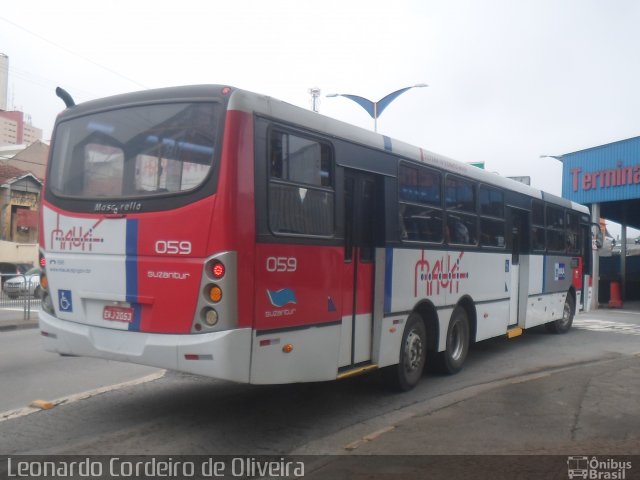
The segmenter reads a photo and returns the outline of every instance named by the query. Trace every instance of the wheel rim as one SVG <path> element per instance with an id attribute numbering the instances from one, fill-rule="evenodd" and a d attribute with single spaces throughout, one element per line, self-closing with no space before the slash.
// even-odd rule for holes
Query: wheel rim
<path id="1" fill-rule="evenodd" d="M 567 325 L 571 320 L 572 308 L 569 302 L 565 301 L 563 312 L 563 314 L 561 322 L 563 326 Z"/>
<path id="2" fill-rule="evenodd" d="M 418 370 L 422 364 L 423 350 L 422 341 L 419 334 L 413 329 L 408 335 L 406 340 L 405 359 L 405 368 L 408 373 L 412 373 Z"/>
<path id="3" fill-rule="evenodd" d="M 457 360 L 461 358 L 463 354 L 465 342 L 465 336 L 462 328 L 460 322 L 456 322 L 452 327 L 449 349 L 450 350 L 452 359 Z"/>

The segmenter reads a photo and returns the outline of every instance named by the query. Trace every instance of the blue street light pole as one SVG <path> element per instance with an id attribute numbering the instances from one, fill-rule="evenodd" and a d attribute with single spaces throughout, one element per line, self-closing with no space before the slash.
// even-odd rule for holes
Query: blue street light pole
<path id="1" fill-rule="evenodd" d="M 377 132 L 377 120 L 387 106 L 400 95 L 408 90 L 415 88 L 427 87 L 427 84 L 418 84 L 400 89 L 387 95 L 378 101 L 374 102 L 360 96 L 355 95 L 334 93 L 332 94 L 327 94 L 326 97 L 332 97 L 343 96 L 357 103 L 369 113 L 369 114 L 374 120 L 374 131 Z"/>

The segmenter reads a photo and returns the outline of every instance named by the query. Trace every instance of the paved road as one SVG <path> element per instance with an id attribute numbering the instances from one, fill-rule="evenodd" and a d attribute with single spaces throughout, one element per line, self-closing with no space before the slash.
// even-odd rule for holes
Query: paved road
<path id="1" fill-rule="evenodd" d="M 41 339 L 39 329 L 31 329 L 0 332 L 0 383 L 2 390 L 0 397 L 0 418 L 2 412 L 27 406 L 34 400 L 41 399 L 52 400 L 78 393 L 142 377 L 158 371 L 152 368 L 97 359 L 66 357 L 44 351 L 41 344 Z"/>
<path id="2" fill-rule="evenodd" d="M 22 453 L 143 454 L 229 454 L 344 453 L 345 447 L 411 411 L 438 402 L 449 395 L 472 391 L 476 386 L 565 366 L 605 359 L 618 359 L 640 351 L 640 312 L 605 311 L 580 315 L 576 321 L 576 328 L 567 335 L 551 335 L 535 330 L 513 340 L 495 339 L 478 344 L 472 349 L 465 370 L 453 377 L 427 375 L 414 391 L 402 394 L 388 392 L 376 374 L 339 382 L 261 387 L 227 383 L 211 379 L 168 372 L 160 379 L 137 386 L 122 388 L 90 398 L 0 423 L 0 452 L 9 454 Z M 77 375 L 70 365 L 84 366 L 84 359 L 57 358 L 51 368 L 74 379 Z M 94 370 L 111 370 L 115 366 L 106 363 Z M 13 344 L 24 338 L 15 334 Z M 19 377 L 13 376 L 9 380 L 14 383 Z"/>

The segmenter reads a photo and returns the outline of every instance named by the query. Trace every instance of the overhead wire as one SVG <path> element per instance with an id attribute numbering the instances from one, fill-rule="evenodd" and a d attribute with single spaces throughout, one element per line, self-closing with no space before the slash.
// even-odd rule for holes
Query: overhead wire
<path id="1" fill-rule="evenodd" d="M 41 87 L 49 89 L 53 89 L 59 85 L 59 83 L 48 78 L 35 74 L 32 72 L 25 70 L 18 69 L 10 65 L 9 70 L 12 77 L 20 79 Z M 96 94 L 74 86 L 74 91 L 76 94 L 79 92 L 87 96 L 97 96 Z"/>
<path id="2" fill-rule="evenodd" d="M 51 45 L 96 66 L 138 86 L 147 90 L 149 87 L 114 70 L 106 66 L 94 61 L 89 58 L 52 41 L 43 36 L 28 29 L 4 17 L 0 16 L 0 20 L 1 20 Z"/>

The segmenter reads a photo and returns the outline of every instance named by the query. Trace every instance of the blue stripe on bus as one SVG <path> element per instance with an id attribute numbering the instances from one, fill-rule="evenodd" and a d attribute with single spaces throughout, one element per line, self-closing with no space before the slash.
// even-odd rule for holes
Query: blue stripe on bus
<path id="1" fill-rule="evenodd" d="M 133 305 L 134 312 L 133 313 L 133 320 L 129 325 L 128 330 L 131 331 L 140 331 L 141 315 L 141 305 L 137 303 Z"/>
<path id="2" fill-rule="evenodd" d="M 132 331 L 139 331 L 141 318 L 140 306 L 137 302 L 138 296 L 138 271 L 137 264 L 138 224 L 138 220 L 135 219 L 126 221 L 126 255 L 125 259 L 126 281 L 126 301 L 133 305 L 134 311 L 133 321 L 129 325 L 128 329 Z"/>
<path id="3" fill-rule="evenodd" d="M 384 145 L 384 149 L 387 151 L 391 152 L 392 150 L 392 141 L 390 137 L 384 136 L 383 137 Z"/>
<path id="4" fill-rule="evenodd" d="M 393 248 L 386 248 L 385 255 L 385 269 L 384 292 L 384 314 L 389 314 L 391 311 L 392 289 L 393 258 Z"/>

